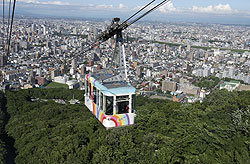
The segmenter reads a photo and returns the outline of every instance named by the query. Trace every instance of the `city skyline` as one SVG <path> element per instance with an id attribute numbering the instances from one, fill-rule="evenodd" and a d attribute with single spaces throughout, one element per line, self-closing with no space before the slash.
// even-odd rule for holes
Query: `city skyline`
<path id="1" fill-rule="evenodd" d="M 129 0 L 125 2 L 121 0 L 92 0 L 94 1 L 87 0 L 83 2 L 78 0 L 69 1 L 69 0 L 52 1 L 44 0 L 18 0 L 16 7 L 16 16 L 29 16 L 34 17 L 38 16 L 49 17 L 57 17 L 80 18 L 91 18 L 110 19 L 114 17 L 119 17 L 123 19 L 127 18 L 146 4 L 151 1 L 141 0 L 143 1 L 133 1 Z M 205 1 L 200 0 L 196 1 L 192 0 L 187 3 L 186 1 L 182 0 L 178 1 L 174 0 L 169 2 L 142 20 L 150 21 L 152 20 L 168 22 L 188 22 L 211 23 L 234 24 L 245 24 L 250 25 L 250 12 L 247 6 L 249 6 L 250 2 L 243 0 L 239 1 L 233 0 L 229 1 L 221 0 L 217 1 L 213 0 Z M 6 8 L 5 11 L 7 15 L 8 4 L 6 0 L 5 1 Z M 0 1 L 1 9 L 1 15 L 2 13 L 2 0 Z M 159 0 L 155 0 L 155 4 L 160 2 Z"/>

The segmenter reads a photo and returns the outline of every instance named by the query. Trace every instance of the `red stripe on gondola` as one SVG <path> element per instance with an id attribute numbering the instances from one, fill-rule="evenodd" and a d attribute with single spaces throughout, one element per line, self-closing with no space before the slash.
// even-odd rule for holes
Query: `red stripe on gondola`
<path id="1" fill-rule="evenodd" d="M 103 116 L 101 119 L 101 123 L 103 123 L 103 120 L 106 119 L 106 116 Z"/>
<path id="2" fill-rule="evenodd" d="M 116 123 L 115 119 L 111 118 L 112 121 L 115 122 L 115 126 L 118 126 L 117 121 Z"/>

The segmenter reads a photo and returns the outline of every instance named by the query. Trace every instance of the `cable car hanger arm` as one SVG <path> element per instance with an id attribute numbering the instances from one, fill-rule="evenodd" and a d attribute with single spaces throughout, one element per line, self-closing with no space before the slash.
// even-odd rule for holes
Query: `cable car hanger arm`
<path id="1" fill-rule="evenodd" d="M 120 24 L 115 24 L 113 23 L 117 20 L 114 19 L 120 19 L 118 18 L 114 18 L 111 25 L 103 32 L 98 36 L 95 42 L 90 47 L 85 50 L 79 53 L 85 53 L 91 50 L 96 46 L 106 41 L 115 35 L 122 32 L 122 30 L 124 30 L 128 27 L 141 19 L 150 13 L 154 11 L 163 5 L 170 1 L 171 0 L 164 0 L 160 3 L 149 10 L 134 20 L 130 22 L 127 22 L 141 12 L 149 6 L 154 2 L 157 0 L 153 0 L 143 7 L 138 11 L 131 16 L 122 23 Z"/>
<path id="2" fill-rule="evenodd" d="M 101 35 L 99 35 L 98 40 L 105 41 L 112 37 L 123 30 L 124 30 L 128 27 L 136 22 L 145 16 L 157 9 L 166 3 L 170 1 L 171 0 L 164 0 L 160 3 L 152 8 L 148 11 L 143 14 L 134 20 L 130 22 L 128 22 L 129 20 L 138 14 L 154 2 L 156 0 L 153 0 L 138 11 L 122 23 L 120 24 L 118 24 L 113 27 L 113 21 L 112 23 L 107 30 L 101 33 Z"/>

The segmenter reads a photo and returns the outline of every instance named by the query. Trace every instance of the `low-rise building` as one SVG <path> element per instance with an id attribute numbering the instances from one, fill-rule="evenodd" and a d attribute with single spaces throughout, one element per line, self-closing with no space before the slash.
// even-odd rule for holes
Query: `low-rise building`
<path id="1" fill-rule="evenodd" d="M 80 87 L 80 85 L 78 81 L 76 80 L 70 80 L 65 83 L 69 86 L 69 89 L 75 89 Z"/>
<path id="2" fill-rule="evenodd" d="M 66 84 L 69 79 L 69 77 L 67 76 L 58 76 L 54 78 L 54 82 L 61 83 L 62 84 Z"/>
<path id="3" fill-rule="evenodd" d="M 224 83 L 220 85 L 220 89 L 227 89 L 228 91 L 232 91 L 236 89 L 240 86 L 240 82 L 235 80 L 232 80 L 228 82 L 224 82 Z"/>
<path id="4" fill-rule="evenodd" d="M 162 91 L 165 92 L 166 91 L 175 92 L 176 90 L 177 83 L 175 83 L 177 82 L 167 81 L 166 80 L 162 82 Z"/>

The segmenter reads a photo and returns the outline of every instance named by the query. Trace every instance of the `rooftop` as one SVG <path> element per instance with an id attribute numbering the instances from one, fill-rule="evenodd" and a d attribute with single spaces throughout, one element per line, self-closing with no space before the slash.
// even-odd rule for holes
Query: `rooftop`
<path id="1" fill-rule="evenodd" d="M 90 75 L 90 82 L 94 84 L 93 85 L 101 90 L 102 90 L 105 95 L 117 95 L 126 94 L 135 93 L 136 89 L 127 82 L 125 81 L 119 81 L 107 82 L 103 83 L 99 80 L 101 79 L 100 77 L 105 77 L 105 75 L 97 74 L 94 75 Z M 96 79 L 96 75 L 100 78 Z"/>
<path id="2" fill-rule="evenodd" d="M 103 69 L 96 72 L 92 72 L 94 73 L 90 75 L 90 76 L 97 80 L 97 81 L 108 89 L 115 88 L 126 87 L 130 87 L 130 86 L 125 80 L 123 81 L 117 81 L 107 82 L 103 82 L 103 81 L 116 75 L 117 75 L 114 70 L 111 70 Z"/>

